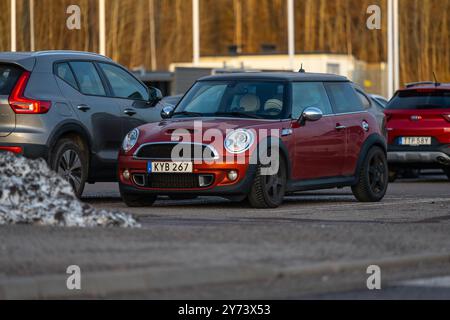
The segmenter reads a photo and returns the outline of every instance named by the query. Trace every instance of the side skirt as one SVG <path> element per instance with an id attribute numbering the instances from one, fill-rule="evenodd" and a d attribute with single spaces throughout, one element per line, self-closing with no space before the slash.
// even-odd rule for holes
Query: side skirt
<path id="1" fill-rule="evenodd" d="M 293 181 L 289 181 L 287 187 L 287 192 L 306 191 L 311 190 L 326 189 L 330 189 L 351 186 L 357 182 L 356 178 L 352 176 L 353 177 L 334 177 L 317 179 L 307 180 Z"/>

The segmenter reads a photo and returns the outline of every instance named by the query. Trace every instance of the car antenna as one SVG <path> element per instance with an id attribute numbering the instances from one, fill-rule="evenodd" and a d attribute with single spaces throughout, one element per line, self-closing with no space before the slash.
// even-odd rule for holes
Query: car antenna
<path id="1" fill-rule="evenodd" d="M 303 68 L 303 64 L 301 64 L 301 67 L 299 71 L 301 73 L 305 73 L 306 72 Z"/>
<path id="2" fill-rule="evenodd" d="M 435 72 L 433 70 L 433 76 L 435 81 L 435 85 L 436 87 L 440 86 L 440 84 L 437 79 Z"/>

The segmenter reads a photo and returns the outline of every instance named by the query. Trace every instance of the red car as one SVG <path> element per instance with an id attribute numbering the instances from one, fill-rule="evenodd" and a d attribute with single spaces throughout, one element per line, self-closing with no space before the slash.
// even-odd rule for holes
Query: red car
<path id="1" fill-rule="evenodd" d="M 396 93 L 387 106 L 385 112 L 387 120 L 388 140 L 388 159 L 390 170 L 390 181 L 395 180 L 398 171 L 408 169 L 443 169 L 450 180 L 450 84 L 443 84 L 426 82 L 411 84 Z"/>
<path id="2" fill-rule="evenodd" d="M 119 157 L 120 194 L 128 206 L 151 205 L 160 194 L 176 199 L 200 196 L 219 196 L 239 201 L 248 200 L 251 206 L 259 208 L 274 208 L 281 204 L 286 193 L 308 190 L 351 186 L 355 197 L 361 201 L 379 201 L 384 197 L 388 182 L 388 173 L 386 153 L 386 142 L 374 117 L 365 111 L 350 81 L 343 77 L 333 75 L 302 73 L 244 73 L 212 76 L 200 79 L 186 94 L 175 108 L 166 106 L 162 111 L 163 121 L 144 125 L 133 130 L 125 138 Z"/>

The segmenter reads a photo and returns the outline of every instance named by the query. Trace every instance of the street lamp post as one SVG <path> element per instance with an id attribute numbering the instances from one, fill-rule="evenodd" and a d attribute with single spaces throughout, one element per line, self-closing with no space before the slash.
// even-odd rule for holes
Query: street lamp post
<path id="1" fill-rule="evenodd" d="M 16 43 L 16 0 L 11 0 L 10 5 L 11 5 L 10 18 L 10 27 L 11 31 L 10 35 L 11 45 L 11 51 L 15 52 L 17 50 Z"/>
<path id="2" fill-rule="evenodd" d="M 288 47 L 289 65 L 290 69 L 294 71 L 295 69 L 295 35 L 294 14 L 294 0 L 287 0 L 287 5 L 288 27 Z"/>
<path id="3" fill-rule="evenodd" d="M 99 49 L 99 53 L 102 55 L 106 55 L 106 32 L 105 11 L 105 0 L 99 0 Z"/>
<path id="4" fill-rule="evenodd" d="M 399 76 L 400 69 L 399 68 L 399 37 L 398 14 L 398 0 L 388 0 L 388 63 L 388 94 L 389 98 L 391 98 L 400 85 Z"/>
<path id="5" fill-rule="evenodd" d="M 199 0 L 192 0 L 192 5 L 193 5 L 192 9 L 193 25 L 193 61 L 194 65 L 198 65 L 200 60 L 200 18 L 199 13 L 200 9 L 199 8 Z"/>
<path id="6" fill-rule="evenodd" d="M 30 51 L 34 51 L 35 49 L 35 43 L 34 24 L 34 0 L 29 0 L 29 9 L 30 17 L 29 15 L 30 31 Z"/>

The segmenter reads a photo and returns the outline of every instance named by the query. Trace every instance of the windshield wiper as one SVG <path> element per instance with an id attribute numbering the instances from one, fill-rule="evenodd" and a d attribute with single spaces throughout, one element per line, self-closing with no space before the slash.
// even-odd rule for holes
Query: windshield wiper
<path id="1" fill-rule="evenodd" d="M 234 111 L 235 112 L 217 112 L 213 115 L 226 116 L 244 117 L 259 119 L 261 119 L 263 118 L 257 115 Z"/>
<path id="2" fill-rule="evenodd" d="M 199 116 L 203 116 L 203 114 L 202 113 L 186 111 L 179 111 L 181 112 L 176 112 L 172 115 L 174 116 L 178 115 L 195 116 L 193 117 Z"/>

